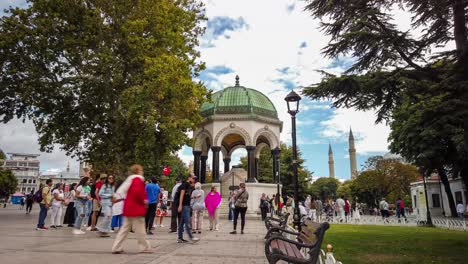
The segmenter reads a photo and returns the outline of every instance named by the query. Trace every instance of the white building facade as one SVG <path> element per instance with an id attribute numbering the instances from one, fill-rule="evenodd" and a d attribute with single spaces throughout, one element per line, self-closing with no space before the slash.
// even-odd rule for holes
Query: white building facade
<path id="1" fill-rule="evenodd" d="M 426 179 L 427 192 L 428 206 L 432 216 L 444 216 L 444 212 L 450 211 L 447 197 L 444 186 L 439 180 L 439 176 L 435 174 Z M 426 201 L 424 191 L 424 184 L 422 180 L 411 183 L 411 192 L 412 204 L 415 213 L 417 213 L 419 217 L 425 219 L 426 217 Z M 468 201 L 468 194 L 461 178 L 449 179 L 451 189 L 455 204 L 462 202 L 466 208 Z"/>
<path id="2" fill-rule="evenodd" d="M 18 180 L 17 190 L 22 193 L 26 193 L 35 192 L 39 187 L 39 175 L 40 161 L 38 160 L 39 154 L 13 153 L 8 153 L 9 159 L 0 162 L 0 166 L 7 170 L 11 170 Z"/>

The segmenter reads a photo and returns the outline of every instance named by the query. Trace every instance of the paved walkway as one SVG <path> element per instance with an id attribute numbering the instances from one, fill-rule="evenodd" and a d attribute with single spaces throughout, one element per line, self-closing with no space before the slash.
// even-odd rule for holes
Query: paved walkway
<path id="1" fill-rule="evenodd" d="M 70 227 L 57 230 L 43 231 L 35 231 L 38 214 L 37 203 L 31 215 L 25 215 L 25 211 L 19 211 L 17 206 L 10 206 L 5 209 L 0 207 L 0 263 L 5 264 L 41 263 L 80 264 L 106 263 L 119 264 L 130 263 L 134 264 L 147 263 L 154 264 L 158 263 L 171 264 L 181 263 L 185 264 L 192 263 L 208 264 L 215 263 L 267 263 L 264 253 L 263 237 L 265 233 L 265 227 L 261 221 L 248 219 L 244 235 L 230 235 L 229 233 L 232 229 L 232 223 L 222 219 L 219 232 L 205 230 L 200 236 L 201 240 L 195 244 L 176 244 L 177 235 L 168 233 L 168 228 L 158 228 L 153 236 L 147 237 L 156 252 L 152 254 L 137 254 L 138 249 L 134 235 L 130 234 L 129 238 L 124 245 L 126 254 L 114 255 L 109 252 L 116 234 L 112 234 L 111 238 L 99 238 L 94 231 L 82 236 L 72 236 Z M 165 218 L 166 226 L 170 223 L 169 219 Z M 49 226 L 49 217 L 45 223 Z M 209 221 L 205 220 L 206 227 Z"/>

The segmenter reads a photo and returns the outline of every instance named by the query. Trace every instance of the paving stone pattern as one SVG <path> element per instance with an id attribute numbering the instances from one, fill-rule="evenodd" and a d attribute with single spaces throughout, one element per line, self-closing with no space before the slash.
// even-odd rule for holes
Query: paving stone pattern
<path id="1" fill-rule="evenodd" d="M 129 239 L 124 243 L 125 254 L 115 255 L 109 253 L 116 234 L 114 234 L 109 238 L 99 238 L 95 232 L 89 232 L 82 236 L 72 235 L 71 228 L 65 227 L 57 230 L 41 231 L 35 231 L 38 216 L 37 203 L 31 215 L 26 215 L 24 211 L 19 211 L 17 206 L 10 206 L 0 209 L 0 264 L 58 263 L 65 264 L 91 264 L 95 263 L 106 264 L 155 264 L 159 263 L 170 264 L 192 264 L 198 263 L 202 264 L 241 263 L 267 263 L 264 253 L 264 241 L 265 227 L 259 219 L 247 219 L 246 234 L 229 235 L 232 228 L 232 222 L 225 220 L 221 220 L 219 232 L 206 230 L 209 219 L 205 219 L 205 229 L 201 235 L 197 234 L 202 240 L 195 244 L 176 244 L 177 235 L 168 233 L 169 219 L 165 219 L 165 227 L 156 229 L 154 236 L 147 236 L 155 252 L 151 254 L 139 254 L 134 234 L 130 234 Z M 46 226 L 51 222 L 47 217 Z"/>

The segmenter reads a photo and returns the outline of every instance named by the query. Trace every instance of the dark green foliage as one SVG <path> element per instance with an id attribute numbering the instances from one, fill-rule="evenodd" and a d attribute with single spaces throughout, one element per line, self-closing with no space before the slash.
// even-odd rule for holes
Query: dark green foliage
<path id="1" fill-rule="evenodd" d="M 0 197 L 4 198 L 8 198 L 9 196 L 15 192 L 18 184 L 18 181 L 16 177 L 13 173 L 13 172 L 9 170 L 5 170 L 1 168 L 0 169 Z"/>
<path id="2" fill-rule="evenodd" d="M 8 122 L 13 118 L 32 119 L 38 132 L 41 151 L 51 151 L 54 145 L 58 144 L 69 154 L 92 163 L 95 169 L 113 171 L 123 174 L 130 163 L 141 163 L 145 166 L 156 167 L 162 165 L 162 161 L 190 141 L 186 134 L 200 121 L 199 108 L 205 99 L 207 92 L 203 85 L 192 80 L 204 66 L 197 61 L 199 54 L 197 50 L 198 38 L 203 32 L 200 22 L 205 19 L 203 6 L 196 0 L 168 1 L 138 0 L 134 1 L 96 0 L 86 1 L 32 0 L 26 9 L 15 8 L 8 10 L 8 14 L 0 19 L 0 117 L 3 122 Z"/>
<path id="3" fill-rule="evenodd" d="M 329 99 L 333 101 L 334 106 L 376 111 L 377 115 L 376 122 L 387 121 L 391 126 L 390 147 L 393 152 L 401 154 L 407 160 L 415 163 L 426 171 L 438 170 L 446 187 L 447 193 L 451 197 L 450 187 L 445 176 L 447 171 L 454 177 L 461 176 L 468 188 L 468 31 L 466 26 L 468 19 L 468 6 L 465 0 L 431 0 L 427 1 L 415 0 L 340 1 L 318 0 L 309 0 L 307 8 L 314 16 L 324 21 L 321 25 L 323 31 L 331 37 L 331 41 L 323 50 L 324 55 L 331 58 L 350 56 L 356 60 L 353 66 L 340 76 L 326 74 L 322 81 L 304 89 L 303 93 L 314 99 Z M 403 31 L 397 28 L 394 13 L 396 9 L 404 10 L 412 17 L 411 30 Z M 443 47 L 446 51 L 437 53 L 433 52 L 435 47 Z M 417 157 L 424 156 L 424 161 Z"/>
<path id="4" fill-rule="evenodd" d="M 323 177 L 318 179 L 312 184 L 311 188 L 314 195 L 315 196 L 319 197 L 322 201 L 324 201 L 328 199 L 336 199 L 337 197 L 337 191 L 340 185 L 340 183 L 337 179 L 333 178 L 331 178 Z"/>

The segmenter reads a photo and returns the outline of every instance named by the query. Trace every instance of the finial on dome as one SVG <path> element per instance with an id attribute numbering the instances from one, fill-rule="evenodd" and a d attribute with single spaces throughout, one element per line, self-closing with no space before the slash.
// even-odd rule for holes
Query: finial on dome
<path id="1" fill-rule="evenodd" d="M 236 80 L 235 85 L 235 86 L 239 86 L 239 79 L 240 79 L 238 75 L 236 75 L 235 80 Z"/>

